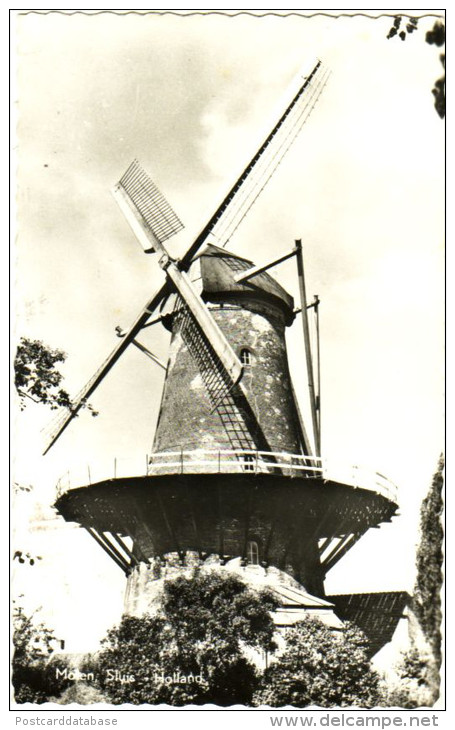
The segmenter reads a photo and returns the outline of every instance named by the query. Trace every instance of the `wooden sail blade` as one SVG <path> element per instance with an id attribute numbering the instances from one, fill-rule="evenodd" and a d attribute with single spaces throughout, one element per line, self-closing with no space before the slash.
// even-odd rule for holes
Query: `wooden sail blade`
<path id="1" fill-rule="evenodd" d="M 145 230 L 151 231 L 153 238 L 162 242 L 167 240 L 181 230 L 184 226 L 168 202 L 145 171 L 141 167 L 138 161 L 134 160 L 124 174 L 116 187 L 116 191 L 123 191 L 134 204 L 134 209 Z"/>

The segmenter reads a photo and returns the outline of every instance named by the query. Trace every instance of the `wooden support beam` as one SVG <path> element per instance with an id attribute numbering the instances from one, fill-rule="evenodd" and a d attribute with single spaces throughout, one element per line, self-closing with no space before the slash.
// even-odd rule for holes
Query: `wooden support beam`
<path id="1" fill-rule="evenodd" d="M 344 547 L 337 552 L 330 561 L 324 565 L 325 574 L 344 556 L 363 535 L 364 531 L 363 532 L 355 533 L 349 537 L 352 538 L 346 543 Z"/>
<path id="2" fill-rule="evenodd" d="M 120 567 L 122 571 L 126 574 L 128 573 L 128 568 L 124 562 L 124 561 L 119 560 L 98 535 L 96 531 L 90 527 L 85 528 L 88 532 L 93 538 L 103 549 L 116 564 Z"/>
<path id="3" fill-rule="evenodd" d="M 156 364 L 164 370 L 167 371 L 167 366 L 153 353 L 135 339 L 133 339 L 132 344 L 134 345 L 148 357 Z"/>
<path id="4" fill-rule="evenodd" d="M 326 548 L 328 543 L 336 537 L 338 537 L 347 533 L 351 533 L 353 529 L 345 529 L 351 521 L 351 516 L 349 513 L 345 513 L 345 515 L 340 524 L 337 524 L 336 528 L 336 532 L 333 531 L 333 527 L 331 533 L 327 537 L 320 549 L 320 555 L 325 546 Z"/>
<path id="5" fill-rule="evenodd" d="M 117 548 L 111 541 L 105 531 L 97 534 L 106 545 L 120 561 L 124 564 L 127 571 L 131 570 L 131 566 L 128 562 L 124 555 L 121 554 Z"/>
<path id="6" fill-rule="evenodd" d="M 319 442 L 319 451 L 320 453 L 322 448 L 321 443 L 321 379 L 320 356 L 320 336 L 319 313 L 320 298 L 315 294 L 313 303 L 307 308 L 314 307 L 315 320 L 316 326 L 316 345 L 317 371 L 317 392 L 316 397 L 318 430 Z"/>
<path id="7" fill-rule="evenodd" d="M 350 535 L 348 534 L 343 536 L 336 538 L 337 540 L 336 544 L 335 544 L 321 563 L 324 566 L 330 561 L 332 557 L 336 555 L 339 550 L 343 548 L 343 547 L 349 539 Z M 322 555 L 323 550 L 321 550 Z"/>
<path id="8" fill-rule="evenodd" d="M 295 247 L 292 251 L 266 264 L 262 265 L 255 266 L 239 274 L 234 277 L 234 281 L 237 283 L 243 283 L 255 276 L 262 273 L 270 268 L 271 268 L 296 255 L 297 251 Z"/>
<path id="9" fill-rule="evenodd" d="M 334 531 L 334 530 L 333 526 L 332 526 L 324 541 L 324 542 L 319 550 L 321 556 L 321 554 L 323 549 L 325 549 L 330 542 L 336 537 L 338 537 L 338 534 L 340 531 L 337 526 L 337 535 Z"/>
<path id="10" fill-rule="evenodd" d="M 132 339 L 131 342 L 134 345 L 149 358 L 163 369 L 166 370 L 167 366 L 153 353 L 146 347 L 135 339 Z M 124 332 L 120 326 L 117 326 L 115 329 L 118 337 L 122 338 L 126 336 L 128 332 Z M 147 325 L 144 325 L 144 327 L 156 323 L 160 319 L 155 320 Z"/>
<path id="11" fill-rule="evenodd" d="M 313 429 L 316 456 L 320 456 L 320 443 L 317 413 L 317 407 L 314 382 L 313 365 L 312 359 L 308 319 L 303 257 L 301 240 L 295 240 L 297 254 L 296 254 L 302 315 L 302 319 L 305 349 L 306 363 L 310 401 Z"/>
<path id="12" fill-rule="evenodd" d="M 154 319 L 144 324 L 141 329 L 144 329 L 154 325 L 163 321 L 164 317 L 162 314 Z M 154 312 L 150 312 L 151 316 Z"/>
<path id="13" fill-rule="evenodd" d="M 351 521 L 351 515 L 348 513 L 346 513 L 340 524 L 337 527 L 337 535 L 333 532 L 327 536 L 322 544 L 319 548 L 319 554 L 321 559 L 324 551 L 333 539 L 342 535 L 343 535 L 346 527 Z M 338 549 L 340 542 L 338 542 L 334 550 Z M 330 556 L 325 558 L 323 562 L 325 563 Z M 351 530 L 349 529 L 346 534 L 351 534 Z"/>
<path id="14" fill-rule="evenodd" d="M 319 548 L 319 551 L 320 557 L 324 551 L 332 541 L 334 539 L 333 536 L 328 536 L 330 537 L 325 538 L 323 542 Z"/>
<path id="15" fill-rule="evenodd" d="M 110 532 L 114 539 L 118 544 L 123 551 L 130 557 L 132 563 L 138 566 L 140 562 L 134 554 L 128 547 L 118 534 Z"/>

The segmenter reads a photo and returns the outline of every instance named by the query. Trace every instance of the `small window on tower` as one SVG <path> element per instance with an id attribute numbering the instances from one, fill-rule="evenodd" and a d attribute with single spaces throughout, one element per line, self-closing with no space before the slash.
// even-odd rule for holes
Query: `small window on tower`
<path id="1" fill-rule="evenodd" d="M 255 459 L 254 455 L 250 454 L 244 454 L 243 457 L 243 470 L 246 471 L 255 471 Z"/>
<path id="2" fill-rule="evenodd" d="M 257 542 L 253 541 L 249 541 L 247 545 L 247 563 L 250 565 L 259 565 L 259 553 L 258 546 Z"/>
<path id="3" fill-rule="evenodd" d="M 250 350 L 246 348 L 243 348 L 240 352 L 240 361 L 242 365 L 247 365 L 247 366 L 252 364 L 252 354 Z"/>

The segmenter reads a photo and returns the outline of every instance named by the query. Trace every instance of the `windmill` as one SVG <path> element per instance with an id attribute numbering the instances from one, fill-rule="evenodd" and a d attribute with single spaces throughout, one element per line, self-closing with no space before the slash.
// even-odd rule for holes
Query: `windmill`
<path id="1" fill-rule="evenodd" d="M 314 377 L 307 313 L 312 307 L 317 319 L 319 299 L 307 304 L 301 242 L 274 261 L 258 266 L 248 259 L 232 253 L 225 247 L 301 130 L 327 82 L 328 72 L 318 60 L 273 129 L 180 261 L 171 257 L 165 243 L 184 226 L 136 159 L 112 191 L 115 199 L 145 253 L 157 255 L 159 265 L 166 275 L 165 284 L 147 303 L 127 332 L 117 329 L 121 341 L 84 388 L 58 424 L 46 451 L 53 445 L 130 344 L 134 344 L 166 372 L 154 441 L 144 474 L 110 478 L 67 490 L 62 484 L 55 507 L 66 520 L 83 526 L 128 577 L 127 610 L 146 609 L 148 587 L 172 562 L 180 566 L 208 562 L 224 565 L 234 559 L 264 571 L 274 569 L 291 576 L 320 608 L 329 606 L 324 600 L 324 576 L 370 528 L 391 520 L 397 508 L 393 485 L 378 474 L 369 475 L 357 469 L 340 475 L 331 474 L 321 456 L 319 377 Z M 302 418 L 291 379 L 286 350 L 285 331 L 298 317 L 302 320 L 311 418 L 310 436 Z M 136 339 L 142 329 L 160 323 L 172 333 L 167 365 Z M 300 307 L 267 270 L 292 257 L 296 260 L 300 297 Z"/>

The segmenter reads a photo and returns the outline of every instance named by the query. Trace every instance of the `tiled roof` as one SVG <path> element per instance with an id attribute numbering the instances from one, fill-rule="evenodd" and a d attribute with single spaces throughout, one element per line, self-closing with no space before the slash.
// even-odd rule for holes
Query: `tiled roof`
<path id="1" fill-rule="evenodd" d="M 322 608 L 333 608 L 333 604 L 324 599 L 315 596 L 308 593 L 302 589 L 283 585 L 273 585 L 272 590 L 278 597 L 282 606 L 291 607 Z"/>
<path id="2" fill-rule="evenodd" d="M 269 587 L 279 600 L 280 604 L 277 610 L 272 614 L 275 625 L 282 627 L 291 626 L 303 620 L 308 616 L 318 619 L 330 628 L 337 629 L 342 629 L 342 622 L 335 613 L 333 604 L 323 599 L 310 594 L 302 589 L 286 585 L 274 585 Z"/>
<path id="3" fill-rule="evenodd" d="M 404 611 L 410 599 L 409 593 L 404 592 L 380 592 L 376 593 L 367 593 L 336 595 L 329 596 L 326 598 L 334 604 L 336 613 L 342 620 L 351 622 L 360 628 L 368 637 L 370 644 L 370 656 L 374 655 L 387 643 L 391 640 L 399 621 L 404 615 Z"/>

